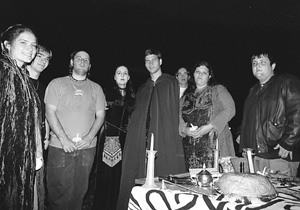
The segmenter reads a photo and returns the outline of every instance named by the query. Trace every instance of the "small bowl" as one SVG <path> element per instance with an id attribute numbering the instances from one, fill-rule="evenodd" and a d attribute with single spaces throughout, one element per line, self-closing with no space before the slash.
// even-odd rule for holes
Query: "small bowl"
<path id="1" fill-rule="evenodd" d="M 208 171 L 205 169 L 204 169 L 198 173 L 197 176 L 198 180 L 198 184 L 200 185 L 199 183 L 201 183 L 201 187 L 210 187 L 211 184 L 213 180 L 212 174 Z"/>

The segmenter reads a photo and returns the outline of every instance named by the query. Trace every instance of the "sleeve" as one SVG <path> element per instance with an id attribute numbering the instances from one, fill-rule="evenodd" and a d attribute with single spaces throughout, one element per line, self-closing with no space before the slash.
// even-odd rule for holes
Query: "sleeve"
<path id="1" fill-rule="evenodd" d="M 96 90 L 96 112 L 103 110 L 105 110 L 107 105 L 104 93 L 101 87 L 99 86 L 101 85 L 97 85 L 98 88 Z"/>
<path id="2" fill-rule="evenodd" d="M 47 87 L 45 92 L 45 96 L 44 100 L 45 104 L 50 104 L 56 106 L 58 105 L 59 94 L 60 84 L 58 80 L 59 79 L 55 79 L 51 81 Z"/>
<path id="3" fill-rule="evenodd" d="M 180 100 L 179 116 L 179 135 L 183 137 L 187 136 L 186 135 L 185 133 L 186 123 L 184 121 L 182 117 L 182 109 L 184 101 L 186 96 L 185 95 L 181 97 Z"/>
<path id="4" fill-rule="evenodd" d="M 299 149 L 300 143 L 300 81 L 296 78 L 292 78 L 284 82 L 285 83 L 286 89 L 284 101 L 285 101 L 285 105 L 286 125 L 282 137 L 279 144 L 284 148 L 290 151 L 292 151 L 296 149 Z"/>
<path id="5" fill-rule="evenodd" d="M 230 120 L 234 117 L 236 112 L 235 108 L 235 104 L 233 98 L 224 86 L 218 85 L 217 88 L 217 99 L 216 97 L 217 102 L 215 103 L 220 103 L 221 105 L 221 109 L 219 109 L 213 118 L 211 122 L 218 132 L 219 133 L 221 133 Z"/>

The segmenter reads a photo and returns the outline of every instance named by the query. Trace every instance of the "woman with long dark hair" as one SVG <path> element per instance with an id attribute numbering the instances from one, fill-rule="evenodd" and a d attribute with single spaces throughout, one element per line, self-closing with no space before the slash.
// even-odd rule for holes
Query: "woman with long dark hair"
<path id="1" fill-rule="evenodd" d="M 114 210 L 116 207 L 118 197 L 122 165 L 122 152 L 125 142 L 127 129 L 131 113 L 133 111 L 135 103 L 135 94 L 131 83 L 128 69 L 124 66 L 119 66 L 115 71 L 113 87 L 105 92 L 107 104 L 107 106 L 104 129 L 100 136 L 100 140 L 98 143 L 97 168 L 95 197 L 94 200 L 94 210 Z"/>

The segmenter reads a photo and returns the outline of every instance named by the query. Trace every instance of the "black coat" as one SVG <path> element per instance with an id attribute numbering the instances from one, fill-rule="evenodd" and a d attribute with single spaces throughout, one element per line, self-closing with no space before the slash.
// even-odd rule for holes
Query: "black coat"
<path id="1" fill-rule="evenodd" d="M 154 150 L 156 150 L 155 168 L 154 172 L 156 176 L 182 173 L 187 171 L 186 170 L 184 162 L 183 147 L 181 139 L 178 129 L 179 123 L 179 86 L 178 81 L 174 77 L 167 74 L 163 74 L 156 80 L 155 84 L 152 80 L 149 80 L 140 87 L 137 93 L 136 100 L 136 107 L 132 114 L 125 143 L 123 158 L 122 173 L 118 205 L 117 210 L 127 209 L 130 192 L 135 183 L 135 179 L 147 176 L 146 175 L 145 161 L 146 155 L 146 148 L 149 148 L 149 144 L 146 146 L 146 134 L 149 140 L 152 132 L 154 135 Z M 146 129 L 148 116 L 150 120 L 148 124 L 148 133 Z"/>
<path id="2" fill-rule="evenodd" d="M 0 209 L 13 210 L 33 210 L 33 197 L 35 173 L 36 151 L 38 144 L 41 151 L 40 126 L 41 119 L 40 104 L 38 96 L 29 78 L 28 73 L 25 68 L 19 68 L 14 61 L 5 56 L 0 61 L 0 166 Z"/>

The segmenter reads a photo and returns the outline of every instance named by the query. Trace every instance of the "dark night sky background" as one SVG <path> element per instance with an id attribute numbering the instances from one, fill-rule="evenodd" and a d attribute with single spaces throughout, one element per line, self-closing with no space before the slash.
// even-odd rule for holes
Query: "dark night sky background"
<path id="1" fill-rule="evenodd" d="M 114 73 L 115 67 L 122 64 L 128 67 L 131 74 L 132 81 L 136 89 L 150 76 L 144 66 L 144 52 L 146 48 L 156 46 L 161 50 L 163 58 L 162 71 L 173 75 L 180 66 L 192 67 L 196 60 L 207 60 L 211 62 L 218 81 L 226 86 L 236 102 L 237 114 L 230 123 L 234 130 L 242 118 L 242 106 L 249 89 L 256 81 L 251 72 L 250 56 L 257 49 L 263 47 L 274 53 L 277 59 L 277 72 L 289 72 L 299 76 L 300 56 L 300 7 L 298 1 L 280 0 L 258 0 L 254 1 L 238 0 L 234 1 L 230 0 L 131 0 L 80 0 L 2 0 L 0 4 L 0 32 L 15 23 L 22 23 L 34 29 L 39 39 L 40 43 L 51 48 L 54 54 L 49 66 L 40 78 L 46 85 L 51 79 L 68 74 L 69 55 L 73 50 L 83 49 L 90 53 L 92 61 L 91 79 L 98 83 L 104 88 L 109 86 Z"/>

